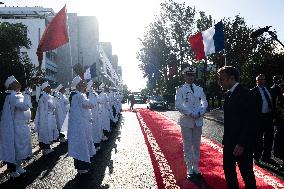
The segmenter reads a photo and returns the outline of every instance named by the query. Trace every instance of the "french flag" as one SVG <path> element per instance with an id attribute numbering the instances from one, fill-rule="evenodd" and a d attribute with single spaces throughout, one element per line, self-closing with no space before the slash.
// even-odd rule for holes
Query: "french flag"
<path id="1" fill-rule="evenodd" d="M 192 49 L 196 56 L 196 60 L 200 60 L 205 59 L 207 55 L 220 51 L 224 49 L 224 27 L 222 21 L 220 21 L 212 27 L 206 30 L 189 37 L 188 41 Z"/>

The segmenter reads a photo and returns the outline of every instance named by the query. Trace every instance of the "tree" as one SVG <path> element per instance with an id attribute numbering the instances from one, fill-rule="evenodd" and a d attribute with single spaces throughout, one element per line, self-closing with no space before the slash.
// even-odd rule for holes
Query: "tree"
<path id="1" fill-rule="evenodd" d="M 241 80 L 245 85 L 250 86 L 255 85 L 255 76 L 262 72 L 261 69 L 267 62 L 269 60 L 274 56 L 273 49 L 273 43 L 272 39 L 264 36 L 261 36 L 255 39 L 250 38 L 250 35 L 255 29 L 246 25 L 245 19 L 240 16 L 241 15 L 236 15 L 234 19 L 228 18 L 223 19 L 224 27 L 226 57 L 226 61 L 224 52 L 217 53 L 208 57 L 216 65 L 217 69 L 225 65 L 225 60 L 227 65 L 233 66 L 238 68 L 241 74 Z"/>
<path id="2" fill-rule="evenodd" d="M 35 86 L 36 82 L 44 75 L 43 71 L 35 67 L 30 61 L 28 55 L 24 52 L 19 51 L 22 48 L 29 48 L 31 44 L 30 40 L 28 39 L 26 34 L 27 32 L 27 27 L 21 23 L 13 24 L 5 22 L 0 24 L 0 91 L 5 91 L 4 83 L 7 77 L 14 75 L 21 84 L 23 88 L 27 87 L 27 86 L 31 87 Z"/>
<path id="3" fill-rule="evenodd" d="M 192 60 L 193 55 L 188 45 L 187 38 L 193 32 L 195 16 L 195 9 L 185 5 L 185 3 L 177 3 L 172 0 L 169 0 L 161 4 L 161 13 L 155 17 L 155 21 L 149 25 L 148 29 L 145 33 L 144 38 L 140 40 L 141 42 L 141 48 L 137 54 L 138 59 L 141 61 L 140 68 L 148 79 L 148 86 L 152 92 L 154 90 L 160 94 L 164 94 L 173 95 L 175 92 L 175 87 L 180 84 L 181 71 L 184 64 L 188 64 L 190 60 Z"/>
<path id="4" fill-rule="evenodd" d="M 156 15 L 155 19 L 149 26 L 145 32 L 143 39 L 140 39 L 141 47 L 137 54 L 138 59 L 141 61 L 138 67 L 143 71 L 144 76 L 148 78 L 147 88 L 152 92 L 154 91 L 162 95 L 175 95 L 175 88 L 183 83 L 181 72 L 184 66 L 191 64 L 195 67 L 199 68 L 204 67 L 199 71 L 203 73 L 203 77 L 197 79 L 197 83 L 202 84 L 206 90 L 208 88 L 207 94 L 213 96 L 217 95 L 218 85 L 216 79 L 216 70 L 226 64 L 238 68 L 241 74 L 241 82 L 250 87 L 255 85 L 255 76 L 261 73 L 266 73 L 266 77 L 269 78 L 276 74 L 283 74 L 283 65 L 278 63 L 283 61 L 283 55 L 275 50 L 276 45 L 271 38 L 264 35 L 254 39 L 250 38 L 250 34 L 256 29 L 247 25 L 245 19 L 238 15 L 233 18 L 225 18 L 222 20 L 224 25 L 225 47 L 226 51 L 224 51 L 207 56 L 207 61 L 199 61 L 197 62 L 188 42 L 188 37 L 198 32 L 206 30 L 214 24 L 212 17 L 201 10 L 197 16 L 195 8 L 188 6 L 184 3 L 178 3 L 173 0 L 167 0 L 161 4 L 161 9 L 159 15 Z M 215 69 L 208 72 L 207 66 L 207 62 L 214 63 Z"/>

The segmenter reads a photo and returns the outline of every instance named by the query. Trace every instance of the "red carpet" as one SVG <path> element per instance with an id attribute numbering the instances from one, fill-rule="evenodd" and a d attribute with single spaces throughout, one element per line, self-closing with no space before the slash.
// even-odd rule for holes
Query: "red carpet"
<path id="1" fill-rule="evenodd" d="M 200 170 L 203 174 L 204 180 L 190 181 L 186 179 L 186 168 L 183 157 L 182 139 L 180 131 L 180 127 L 176 123 L 165 116 L 157 112 L 150 111 L 146 109 L 137 109 L 137 115 L 148 149 L 150 155 L 156 178 L 158 188 L 182 188 L 186 189 L 188 188 L 192 189 L 197 188 L 213 188 L 220 189 L 227 188 L 224 177 L 222 165 L 222 149 L 218 144 L 214 143 L 208 139 L 202 137 L 201 152 Z M 284 188 L 284 181 L 273 176 L 266 171 L 256 166 L 255 169 L 255 174 L 258 188 L 266 189 L 273 188 Z M 239 178 L 240 188 L 244 188 L 244 184 L 239 173 Z"/>

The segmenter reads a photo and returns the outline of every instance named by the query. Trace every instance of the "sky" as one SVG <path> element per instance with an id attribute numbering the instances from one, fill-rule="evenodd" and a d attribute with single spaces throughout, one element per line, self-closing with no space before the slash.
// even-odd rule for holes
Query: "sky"
<path id="1" fill-rule="evenodd" d="M 136 54 L 139 49 L 139 43 L 138 38 L 142 37 L 146 27 L 154 20 L 154 15 L 159 12 L 160 4 L 163 0 L 0 0 L 7 6 L 42 6 L 46 8 L 52 8 L 56 13 L 66 4 L 68 13 L 76 13 L 80 16 L 96 16 L 99 24 L 99 37 L 101 42 L 112 42 L 113 54 L 118 55 L 118 64 L 122 66 L 123 83 L 127 85 L 129 90 L 138 91 L 146 86 L 146 81 L 143 77 L 142 71 L 138 67 L 139 61 L 136 57 Z M 280 0 L 266 1 L 268 0 L 214 0 L 186 0 L 187 4 L 207 13 L 211 15 L 216 22 L 225 17 L 233 17 L 238 14 L 245 19 L 248 26 L 254 26 L 254 28 L 270 26 L 277 31 L 278 39 L 284 43 L 284 15 L 283 13 L 284 1 Z M 183 2 L 183 0 L 177 0 L 175 1 Z"/>

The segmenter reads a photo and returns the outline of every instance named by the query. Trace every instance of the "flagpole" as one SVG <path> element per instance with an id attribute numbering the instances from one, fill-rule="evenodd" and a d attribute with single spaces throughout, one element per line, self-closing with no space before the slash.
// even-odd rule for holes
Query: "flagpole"
<path id="1" fill-rule="evenodd" d="M 225 47 L 224 49 L 224 54 L 225 66 L 227 66 L 226 53 Z"/>
<path id="2" fill-rule="evenodd" d="M 207 80 L 206 76 L 207 74 L 207 56 L 205 56 L 205 62 L 204 66 L 203 75 L 204 79 L 203 77 L 204 82 L 204 86 L 203 87 L 205 90 L 206 92 L 207 88 L 206 86 Z"/>
<path id="3" fill-rule="evenodd" d="M 74 77 L 73 62 L 72 54 L 71 45 L 71 37 L 69 37 L 69 54 L 70 58 L 71 70 L 71 78 L 72 76 L 71 81 Z M 69 21 L 69 15 L 68 17 L 66 12 L 67 20 L 67 24 L 66 22 L 67 28 L 68 36 L 70 36 L 69 23 L 68 25 Z M 67 8 L 66 11 L 67 13 Z"/>

